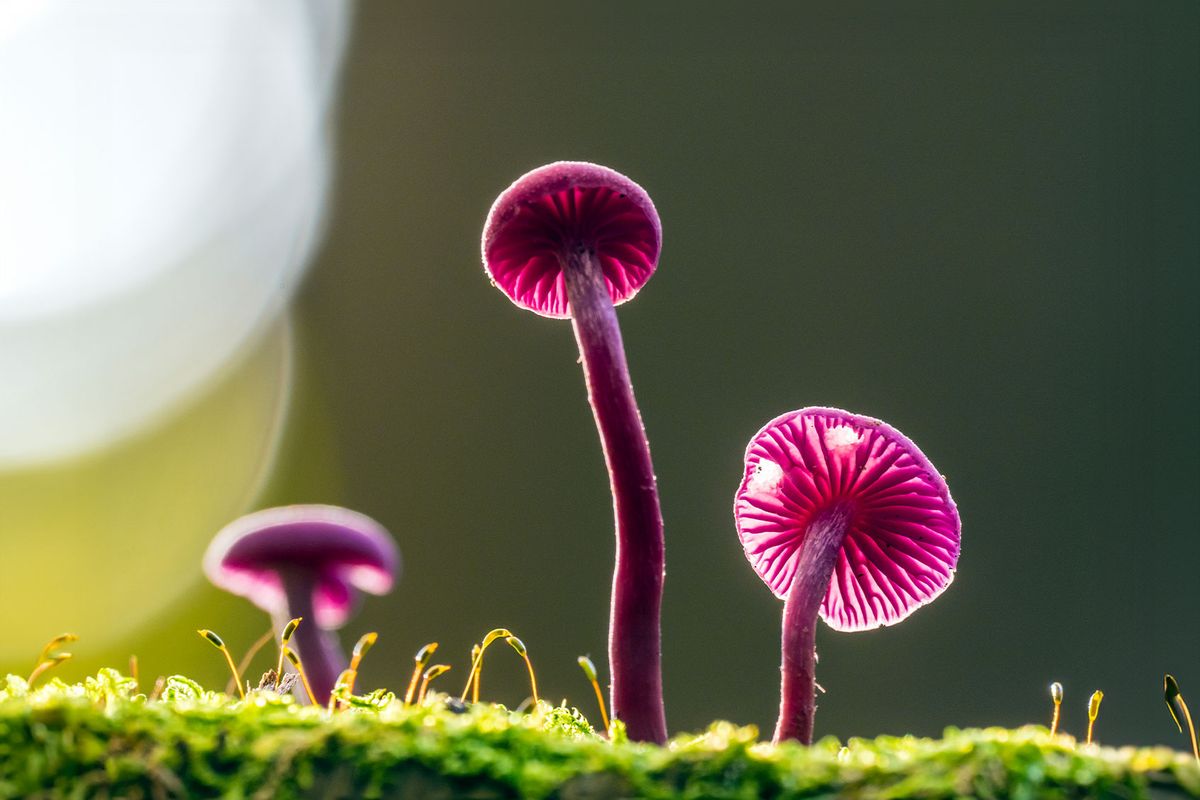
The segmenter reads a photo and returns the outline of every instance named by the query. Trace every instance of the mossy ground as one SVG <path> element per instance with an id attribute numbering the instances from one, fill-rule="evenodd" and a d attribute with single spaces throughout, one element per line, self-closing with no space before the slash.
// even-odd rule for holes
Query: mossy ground
<path id="1" fill-rule="evenodd" d="M 1200 797 L 1200 770 L 1190 756 L 1164 748 L 1144 749 L 1084 746 L 1065 736 L 1051 737 L 1044 728 L 947 730 L 942 740 L 887 737 L 841 743 L 829 737 L 808 748 L 760 743 L 756 730 L 717 722 L 702 734 L 676 737 L 666 748 L 598 738 L 578 711 L 544 705 L 525 715 L 483 703 L 456 714 L 439 695 L 419 707 L 405 707 L 388 692 L 355 698 L 353 706 L 331 715 L 268 692 L 254 692 L 246 702 L 204 690 L 186 678 L 170 678 L 160 700 L 148 701 L 130 679 L 108 669 L 81 684 L 69 685 L 53 680 L 31 691 L 20 678 L 10 677 L 0 690 L 0 798 L 346 797 L 435 798 L 782 798 L 786 797 L 901 798 Z"/>

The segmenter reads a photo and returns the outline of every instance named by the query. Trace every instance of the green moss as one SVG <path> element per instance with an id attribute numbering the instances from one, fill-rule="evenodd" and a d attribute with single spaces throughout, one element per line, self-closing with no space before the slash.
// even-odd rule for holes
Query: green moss
<path id="1" fill-rule="evenodd" d="M 357 697 L 351 707 L 331 716 L 267 692 L 255 692 L 242 704 L 179 676 L 169 679 L 160 700 L 151 702 L 136 692 L 133 681 L 109 669 L 80 684 L 70 685 L 54 680 L 30 692 L 24 681 L 11 675 L 0 693 L 0 797 L 223 797 L 600 798 L 604 797 L 687 798 L 937 798 L 1200 797 L 1200 770 L 1187 755 L 1170 750 L 1077 746 L 1068 736 L 1051 737 L 1044 728 L 947 730 L 943 740 L 889 737 L 840 743 L 829 737 L 810 748 L 762 744 L 754 729 L 716 722 L 703 734 L 677 737 L 666 747 L 609 742 L 597 736 L 578 710 L 543 705 L 530 714 L 515 714 L 498 705 L 480 704 L 455 714 L 439 695 L 418 708 L 405 708 L 389 692 Z"/>

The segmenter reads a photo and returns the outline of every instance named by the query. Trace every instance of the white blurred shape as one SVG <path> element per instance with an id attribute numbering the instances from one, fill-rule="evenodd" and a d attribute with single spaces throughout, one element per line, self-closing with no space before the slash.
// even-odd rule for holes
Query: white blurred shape
<path id="1" fill-rule="evenodd" d="M 0 0 L 0 468 L 61 458 L 103 446 L 148 425 L 209 382 L 277 317 L 318 241 L 330 168 L 327 118 L 352 6 L 342 0 L 208 0 L 180 3 L 151 0 Z"/>

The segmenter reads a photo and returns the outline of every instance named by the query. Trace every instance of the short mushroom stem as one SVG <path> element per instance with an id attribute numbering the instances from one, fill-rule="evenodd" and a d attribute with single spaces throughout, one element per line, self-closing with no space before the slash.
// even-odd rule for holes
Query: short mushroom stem
<path id="1" fill-rule="evenodd" d="M 280 629 L 292 618 L 303 617 L 303 621 L 296 629 L 291 640 L 301 659 L 315 699 L 320 706 L 326 704 L 339 676 L 349 663 L 334 633 L 322 629 L 317 625 L 312 600 L 312 583 L 299 575 L 285 573 L 283 580 L 287 601 L 287 611 L 283 617 L 275 620 L 276 628 Z"/>
<path id="2" fill-rule="evenodd" d="M 589 396 L 609 472 L 616 526 L 616 557 L 611 604 L 609 648 L 613 716 L 624 721 L 630 738 L 636 741 L 666 742 L 666 723 L 662 697 L 660 612 L 664 575 L 663 527 L 649 446 L 633 392 L 615 310 L 595 251 L 583 245 L 568 247 L 562 257 L 564 278 Z"/>
<path id="3" fill-rule="evenodd" d="M 819 608 L 828 590 L 837 557 L 848 529 L 849 513 L 845 507 L 837 506 L 813 519 L 806 531 L 799 557 L 796 573 L 786 599 L 783 614 L 781 645 L 781 692 L 780 709 L 774 739 L 775 744 L 789 739 L 811 745 L 815 710 L 815 670 L 816 662 L 815 639 Z"/>

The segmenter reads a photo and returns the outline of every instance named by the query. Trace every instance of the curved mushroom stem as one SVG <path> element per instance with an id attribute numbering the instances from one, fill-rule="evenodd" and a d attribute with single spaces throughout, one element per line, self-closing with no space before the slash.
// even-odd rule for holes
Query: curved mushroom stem
<path id="1" fill-rule="evenodd" d="M 577 242 L 562 253 L 563 273 L 590 401 L 610 476 L 616 526 L 616 556 L 610 614 L 609 650 L 613 716 L 625 722 L 630 739 L 660 743 L 666 742 L 666 723 L 662 697 L 660 612 L 664 573 L 663 527 L 649 447 L 632 388 L 615 310 L 595 251 Z"/>
<path id="2" fill-rule="evenodd" d="M 773 741 L 794 740 L 811 745 L 815 710 L 815 636 L 819 609 L 828 589 L 838 554 L 848 529 L 849 513 L 845 507 L 837 506 L 816 517 L 808 527 L 801 547 L 797 569 L 784 605 L 781 644 L 781 698 L 779 715 Z"/>
<path id="3" fill-rule="evenodd" d="M 340 674 L 348 665 L 348 660 L 333 632 L 324 630 L 317 625 L 312 600 L 313 585 L 310 578 L 303 573 L 283 572 L 281 576 L 287 600 L 287 609 L 283 618 L 274 620 L 276 628 L 280 629 L 292 618 L 303 617 L 303 621 L 296 629 L 291 641 L 300 656 L 314 696 L 319 706 L 326 704 Z"/>

